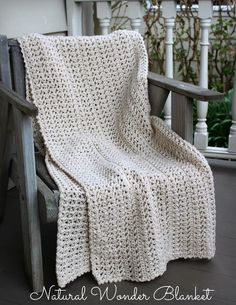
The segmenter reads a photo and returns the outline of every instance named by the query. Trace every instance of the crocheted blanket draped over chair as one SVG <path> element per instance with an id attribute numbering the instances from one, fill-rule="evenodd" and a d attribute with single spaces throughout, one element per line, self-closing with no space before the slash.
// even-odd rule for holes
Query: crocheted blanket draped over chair
<path id="1" fill-rule="evenodd" d="M 91 271 L 99 284 L 124 280 L 149 281 L 162 274 L 166 269 L 168 261 L 179 258 L 213 258 L 215 251 L 215 208 L 213 180 L 211 171 L 206 160 L 192 145 L 186 142 L 164 125 L 161 119 L 150 115 L 147 85 L 148 61 L 145 46 L 140 34 L 130 31 L 118 31 L 109 35 L 88 37 L 52 37 L 34 34 L 19 39 L 25 63 L 27 79 L 27 99 L 38 107 L 39 113 L 34 121 L 35 135 L 35 143 L 44 154 L 48 170 L 59 187 L 60 195 L 57 241 L 56 268 L 58 283 L 60 288 L 84 273 Z"/>

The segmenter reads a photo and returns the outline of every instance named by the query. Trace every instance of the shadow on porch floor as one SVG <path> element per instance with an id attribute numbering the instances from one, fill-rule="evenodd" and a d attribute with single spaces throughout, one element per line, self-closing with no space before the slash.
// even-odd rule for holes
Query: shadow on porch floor
<path id="1" fill-rule="evenodd" d="M 150 282 L 143 283 L 123 282 L 117 284 L 118 294 L 132 295 L 135 286 L 140 294 L 145 294 L 151 298 L 147 301 L 109 301 L 105 298 L 100 303 L 98 298 L 90 294 L 91 287 L 96 286 L 96 282 L 91 274 L 86 274 L 67 286 L 66 295 L 70 293 L 74 296 L 81 293 L 81 286 L 86 286 L 88 299 L 85 301 L 54 301 L 53 304 L 87 304 L 91 305 L 96 304 L 146 304 L 150 305 L 155 304 L 206 304 L 227 305 L 236 304 L 236 187 L 236 162 L 232 162 L 215 160 L 210 160 L 214 175 L 216 192 L 217 216 L 217 250 L 215 258 L 211 261 L 190 261 L 180 260 L 169 263 L 167 270 L 162 276 Z M 27 281 L 24 275 L 22 260 L 22 248 L 20 230 L 19 210 L 17 193 L 15 189 L 9 191 L 6 218 L 0 226 L 0 305 L 16 304 L 20 305 L 35 304 L 41 305 L 48 303 L 46 296 L 37 301 L 30 300 L 30 293 Z M 56 284 L 55 271 L 55 261 L 54 263 L 56 240 L 56 225 L 43 225 L 43 243 L 45 278 L 47 288 Z M 154 300 L 152 296 L 155 290 L 160 287 L 169 285 L 173 287 L 179 286 L 181 294 L 193 294 L 195 285 L 199 294 L 202 294 L 202 290 L 209 288 L 214 290 L 211 301 L 179 301 L 175 300 L 172 302 Z M 114 284 L 100 286 L 103 291 L 108 285 L 111 297 L 114 292 Z"/>

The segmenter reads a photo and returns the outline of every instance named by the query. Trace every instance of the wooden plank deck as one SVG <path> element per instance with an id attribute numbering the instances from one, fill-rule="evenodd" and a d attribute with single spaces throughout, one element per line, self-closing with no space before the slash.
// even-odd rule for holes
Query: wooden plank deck
<path id="1" fill-rule="evenodd" d="M 66 294 L 77 295 L 80 291 L 82 286 L 86 286 L 88 298 L 86 301 L 53 301 L 54 304 L 87 304 L 91 305 L 96 304 L 146 304 L 150 305 L 159 304 L 205 304 L 228 305 L 236 304 L 236 162 L 232 162 L 215 160 L 210 162 L 214 173 L 216 194 L 217 212 L 217 250 L 215 258 L 210 261 L 203 260 L 190 261 L 180 260 L 169 263 L 167 270 L 162 276 L 150 282 L 143 283 L 123 282 L 117 284 L 118 292 L 120 294 L 132 295 L 134 287 L 137 287 L 139 294 L 145 293 L 151 297 L 148 301 L 119 301 L 115 300 L 111 301 L 104 300 L 100 303 L 97 297 L 91 296 L 89 292 L 92 286 L 96 286 L 96 282 L 91 274 L 87 274 L 81 277 L 66 287 Z M 29 299 L 30 292 L 28 288 L 27 280 L 24 276 L 23 259 L 23 252 L 20 231 L 20 218 L 17 193 L 14 189 L 8 193 L 7 213 L 6 218 L 0 226 L 0 305 L 16 304 L 20 305 L 33 304 L 43 305 L 48 303 L 45 296 L 36 302 Z M 44 257 L 45 279 L 47 288 L 56 284 L 55 271 L 55 261 L 54 263 L 56 240 L 56 224 L 44 225 L 43 232 L 43 247 Z M 179 286 L 182 294 L 192 294 L 196 285 L 199 294 L 204 289 L 213 289 L 211 301 L 155 301 L 152 296 L 155 290 L 163 286 L 170 286 L 174 287 Z M 101 286 L 102 291 L 108 286 L 111 295 L 113 293 L 114 285 L 110 284 Z"/>

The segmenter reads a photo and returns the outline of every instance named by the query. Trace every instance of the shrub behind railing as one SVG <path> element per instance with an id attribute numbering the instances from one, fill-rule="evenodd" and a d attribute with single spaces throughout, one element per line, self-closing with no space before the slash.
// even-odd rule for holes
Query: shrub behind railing
<path id="1" fill-rule="evenodd" d="M 214 5 L 218 5 L 218 12 L 215 12 L 210 34 L 211 42 L 209 48 L 209 88 L 213 88 L 223 92 L 227 91 L 233 87 L 234 68 L 236 61 L 236 22 L 235 9 L 231 9 L 234 5 L 234 0 L 220 1 L 214 1 Z M 175 76 L 181 80 L 198 84 L 200 67 L 200 22 L 196 11 L 192 6 L 197 1 L 181 0 L 176 18 L 174 33 L 175 38 L 174 45 L 174 66 Z M 155 71 L 161 73 L 165 73 L 165 32 L 164 19 L 161 14 L 160 1 L 152 1 L 157 9 L 149 9 L 144 17 L 146 25 L 145 37 L 147 44 L 150 61 L 150 68 Z M 226 8 L 223 12 L 222 7 Z"/>
<path id="2" fill-rule="evenodd" d="M 233 87 L 234 70 L 236 59 L 236 26 L 235 5 L 234 0 L 226 1 L 214 1 L 214 5 L 218 5 L 218 11 L 214 13 L 213 23 L 211 27 L 209 53 L 208 78 L 209 76 L 209 88 L 224 92 L 228 92 L 223 103 L 215 103 L 209 104 L 207 119 L 209 135 L 209 146 L 227 147 L 229 131 L 231 124 L 231 115 L 232 91 L 228 91 Z M 187 82 L 199 84 L 200 60 L 200 23 L 196 9 L 196 4 L 193 9 L 193 5 L 197 1 L 181 0 L 179 6 L 179 10 L 176 17 L 174 32 L 175 39 L 173 48 L 174 52 L 174 71 L 175 77 Z M 150 62 L 150 69 L 161 74 L 165 74 L 165 32 L 164 19 L 162 16 L 159 1 L 152 1 L 156 9 L 152 9 L 148 10 L 144 18 L 146 25 L 145 37 L 147 44 Z M 196 107 L 195 106 L 194 117 L 194 127 L 197 121 Z"/>

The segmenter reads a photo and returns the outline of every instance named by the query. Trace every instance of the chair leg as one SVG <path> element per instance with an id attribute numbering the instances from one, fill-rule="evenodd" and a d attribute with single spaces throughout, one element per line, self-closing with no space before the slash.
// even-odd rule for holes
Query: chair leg
<path id="1" fill-rule="evenodd" d="M 0 221 L 3 220 L 4 216 L 6 201 L 7 192 L 9 176 L 10 172 L 11 154 L 12 145 L 11 140 L 11 135 L 9 138 L 9 132 L 12 127 L 12 109 L 10 105 L 1 100 L 0 104 Z M 8 44 L 8 40 L 6 36 L 0 34 L 0 80 L 9 88 L 11 88 L 11 79 L 9 59 Z"/>
<path id="2" fill-rule="evenodd" d="M 0 222 L 3 221 L 5 214 L 6 202 L 8 186 L 9 177 L 10 167 L 10 158 L 7 158 L 6 154 L 4 154 L 5 156 L 1 159 L 0 172 Z"/>
<path id="3" fill-rule="evenodd" d="M 41 241 L 40 226 L 37 197 L 37 187 L 36 178 L 35 161 L 33 139 L 32 125 L 31 118 L 23 114 L 19 111 L 15 109 L 14 112 L 14 117 L 16 141 L 16 146 L 17 150 L 16 155 L 18 178 L 20 200 L 21 220 L 24 249 L 25 268 L 32 285 L 33 291 L 37 292 L 41 292 L 43 288 L 43 271 L 42 256 Z"/>
<path id="4" fill-rule="evenodd" d="M 0 134 L 0 223 L 4 218 L 6 203 L 7 194 L 10 171 L 11 161 L 13 153 L 13 141 L 12 120 L 12 114 L 9 110 L 9 116 L 7 113 L 5 120 L 3 121 L 6 121 L 1 123 L 5 125 L 4 127 L 3 125 Z"/>
<path id="5" fill-rule="evenodd" d="M 42 251 L 41 246 L 41 239 L 40 226 L 37 213 L 32 208 L 33 205 L 37 204 L 37 190 L 30 189 L 26 186 L 24 186 L 20 182 L 19 191 L 20 200 L 21 208 L 21 222 L 24 252 L 25 271 L 27 276 L 29 280 L 33 291 L 36 292 L 42 292 L 44 283 L 43 276 Z M 23 178 L 21 176 L 20 180 Z"/>

